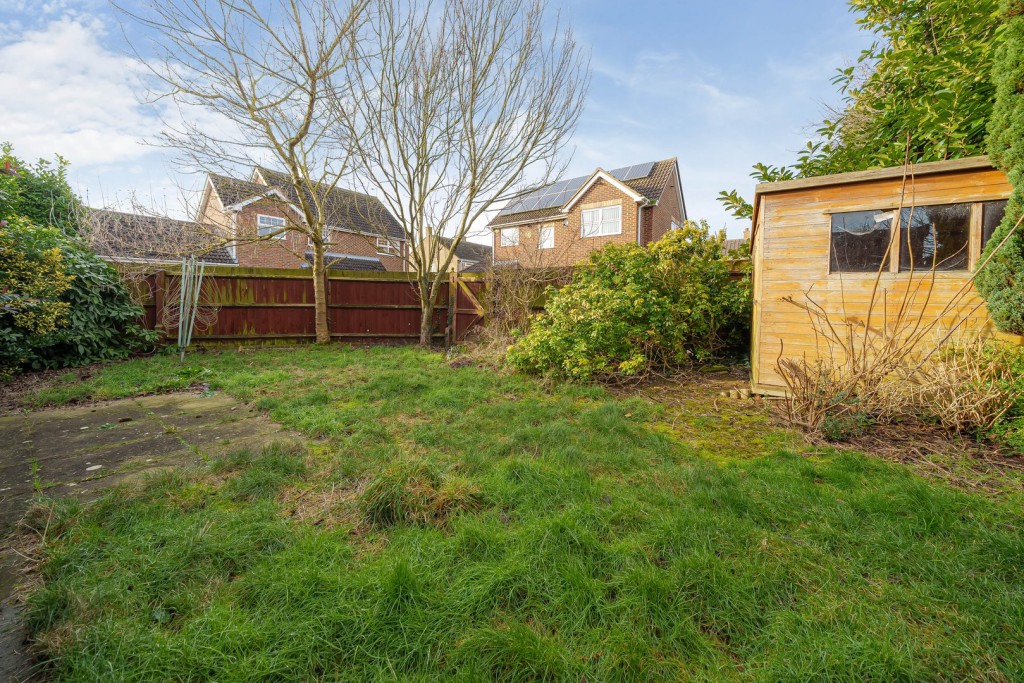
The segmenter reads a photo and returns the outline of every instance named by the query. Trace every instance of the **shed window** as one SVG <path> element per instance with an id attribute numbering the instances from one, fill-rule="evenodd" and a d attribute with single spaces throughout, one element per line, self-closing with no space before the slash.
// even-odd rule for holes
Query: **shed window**
<path id="1" fill-rule="evenodd" d="M 987 243 L 1001 223 L 1004 217 L 1007 206 L 1007 200 L 1002 200 L 998 201 L 983 202 L 982 217 L 982 233 L 981 248 L 984 249 Z"/>
<path id="2" fill-rule="evenodd" d="M 602 208 L 583 210 L 581 218 L 581 237 L 589 237 L 621 234 L 621 206 L 610 206 Z"/>
<path id="3" fill-rule="evenodd" d="M 939 205 L 902 209 L 900 221 L 900 271 L 921 270 L 951 271 L 968 269 L 969 254 L 971 204 L 966 204 Z"/>
<path id="4" fill-rule="evenodd" d="M 832 214 L 831 220 L 831 251 L 830 268 L 831 272 L 876 272 L 887 267 L 893 216 L 892 212 L 870 210 Z"/>

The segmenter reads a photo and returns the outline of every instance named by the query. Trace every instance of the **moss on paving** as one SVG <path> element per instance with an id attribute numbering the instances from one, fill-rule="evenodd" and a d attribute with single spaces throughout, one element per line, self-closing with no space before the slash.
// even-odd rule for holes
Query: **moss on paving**
<path id="1" fill-rule="evenodd" d="M 582 680 L 1011 680 L 1024 678 L 1024 538 L 1019 497 L 984 498 L 919 478 L 909 469 L 853 453 L 826 451 L 807 458 L 801 440 L 748 412 L 694 396 L 705 408 L 574 385 L 547 387 L 531 379 L 467 367 L 453 370 L 436 354 L 403 348 L 314 348 L 191 357 L 184 369 L 170 358 L 157 358 L 110 365 L 80 385 L 58 385 L 24 397 L 29 406 L 164 390 L 199 380 L 268 411 L 273 419 L 310 437 L 309 449 L 279 446 L 225 457 L 204 468 L 162 474 L 144 487 L 117 489 L 91 508 L 56 500 L 35 513 L 47 526 L 42 588 L 29 600 L 32 631 L 51 656 L 56 680 Z"/>

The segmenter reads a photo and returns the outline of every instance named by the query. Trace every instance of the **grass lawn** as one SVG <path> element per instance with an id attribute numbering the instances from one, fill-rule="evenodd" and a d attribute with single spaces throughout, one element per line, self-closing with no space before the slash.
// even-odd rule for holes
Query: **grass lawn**
<path id="1" fill-rule="evenodd" d="M 106 398 L 206 383 L 268 411 L 280 424 L 311 437 L 308 450 L 278 447 L 217 460 L 200 469 L 163 475 L 141 488 L 115 490 L 85 510 L 64 500 L 37 507 L 32 516 L 42 530 L 42 585 L 29 599 L 30 626 L 51 657 L 56 679 L 121 681 L 504 680 L 1017 680 L 1024 680 L 1024 543 L 1021 496 L 982 497 L 921 478 L 909 469 L 848 452 L 811 452 L 796 435 L 770 426 L 764 417 L 696 395 L 685 411 L 587 386 L 546 386 L 532 379 L 446 365 L 442 356 L 408 348 L 329 348 L 191 356 L 184 367 L 168 356 L 106 366 L 83 382 L 60 381 L 25 397 L 29 406 Z"/>

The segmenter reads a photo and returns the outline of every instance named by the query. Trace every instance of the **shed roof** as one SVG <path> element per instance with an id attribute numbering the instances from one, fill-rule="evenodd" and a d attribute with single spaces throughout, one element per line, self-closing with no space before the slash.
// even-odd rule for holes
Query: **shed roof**
<path id="1" fill-rule="evenodd" d="M 756 185 L 752 219 L 752 234 L 756 234 L 761 201 L 765 195 L 783 192 L 810 189 L 821 187 L 848 185 L 907 177 L 912 177 L 977 170 L 989 170 L 995 167 L 987 156 L 976 156 L 966 158 L 860 171 L 760 184 Z"/>

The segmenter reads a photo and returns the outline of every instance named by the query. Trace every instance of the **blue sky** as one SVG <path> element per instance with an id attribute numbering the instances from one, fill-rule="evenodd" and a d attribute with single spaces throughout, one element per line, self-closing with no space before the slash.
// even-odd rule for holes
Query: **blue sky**
<path id="1" fill-rule="evenodd" d="M 830 80 L 836 68 L 850 63 L 872 38 L 857 28 L 844 0 L 800 0 L 756 1 L 552 0 L 592 54 L 593 81 L 585 112 L 577 133 L 570 175 L 678 156 L 690 218 L 702 218 L 738 237 L 745 225 L 728 217 L 715 200 L 718 190 L 734 187 L 751 194 L 750 166 L 755 162 L 790 163 L 826 107 L 839 99 Z M 172 168 L 167 152 L 143 144 L 160 126 L 156 115 L 136 100 L 145 87 L 140 65 L 128 54 L 119 23 L 109 4 L 100 0 L 0 0 L 0 26 L 6 39 L 0 47 L 0 139 L 12 141 L 19 156 L 33 158 L 61 153 L 72 162 L 71 184 L 94 205 L 123 204 L 133 190 L 146 202 L 178 214 L 188 193 L 202 181 Z"/>

